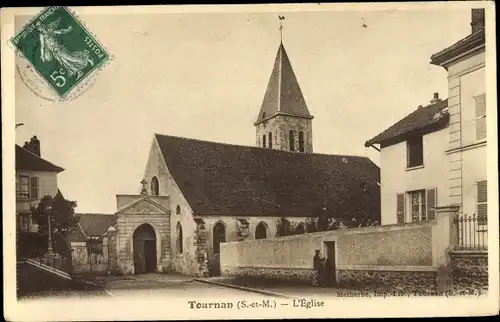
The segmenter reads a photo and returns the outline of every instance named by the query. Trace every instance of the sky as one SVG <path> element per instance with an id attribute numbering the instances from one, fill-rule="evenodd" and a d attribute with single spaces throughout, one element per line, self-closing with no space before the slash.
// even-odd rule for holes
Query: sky
<path id="1" fill-rule="evenodd" d="M 15 89 L 16 121 L 25 123 L 16 130 L 16 143 L 21 145 L 35 134 L 40 139 L 42 157 L 64 168 L 58 176 L 58 184 L 65 197 L 78 202 L 77 213 L 116 213 L 116 194 L 135 194 L 139 191 L 154 133 L 243 145 L 255 146 L 255 130 L 253 124 L 259 112 L 280 41 L 278 15 L 284 15 L 283 42 L 313 119 L 313 149 L 318 153 L 367 156 L 379 165 L 379 154 L 375 149 L 363 147 L 365 142 L 422 105 L 427 105 L 436 91 L 442 99 L 447 97 L 447 72 L 442 68 L 429 64 L 430 56 L 470 34 L 470 9 L 465 9 L 356 11 L 201 13 L 115 14 L 80 14 L 80 18 L 114 58 L 96 75 L 80 96 L 68 102 L 53 102 L 40 98 L 16 75 Z M 23 26 L 31 17 L 23 16 L 16 18 L 16 28 Z"/>

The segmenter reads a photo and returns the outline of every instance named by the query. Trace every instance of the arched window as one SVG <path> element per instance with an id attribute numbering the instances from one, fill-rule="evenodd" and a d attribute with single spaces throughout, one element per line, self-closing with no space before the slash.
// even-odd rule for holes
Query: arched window
<path id="1" fill-rule="evenodd" d="M 182 228 L 180 222 L 178 222 L 176 228 L 177 243 L 176 244 L 177 253 L 180 254 L 184 253 L 183 252 L 183 239 Z"/>
<path id="2" fill-rule="evenodd" d="M 226 240 L 226 236 L 225 227 L 223 223 L 219 222 L 214 226 L 213 231 L 213 253 L 220 253 L 220 243 L 225 242 Z"/>
<path id="3" fill-rule="evenodd" d="M 267 136 L 263 135 L 263 139 L 261 140 L 263 140 L 262 143 L 263 141 L 262 146 L 265 147 L 266 147 L 266 137 Z"/>
<path id="4" fill-rule="evenodd" d="M 290 151 L 294 151 L 294 134 L 293 130 L 290 130 L 289 133 L 289 137 Z"/>
<path id="5" fill-rule="evenodd" d="M 156 176 L 152 178 L 151 183 L 151 195 L 159 195 L 159 182 Z"/>
<path id="6" fill-rule="evenodd" d="M 255 235 L 255 239 L 263 239 L 267 238 L 267 227 L 265 223 L 264 222 L 260 222 L 257 226 L 256 228 Z"/>
<path id="7" fill-rule="evenodd" d="M 269 148 L 272 148 L 272 134 L 270 131 L 268 135 L 269 141 Z"/>
<path id="8" fill-rule="evenodd" d="M 304 234 L 305 232 L 304 224 L 302 223 L 301 223 L 297 225 L 295 229 L 295 234 Z"/>
<path id="9" fill-rule="evenodd" d="M 177 205 L 176 210 L 176 215 L 180 215 L 181 213 L 181 209 L 179 205 Z"/>
<path id="10" fill-rule="evenodd" d="M 299 134 L 299 152 L 304 152 L 304 135 L 303 131 L 300 131 Z"/>

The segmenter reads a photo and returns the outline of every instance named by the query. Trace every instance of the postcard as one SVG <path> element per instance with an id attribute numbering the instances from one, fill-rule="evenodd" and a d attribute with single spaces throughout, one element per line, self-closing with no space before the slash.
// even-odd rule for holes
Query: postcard
<path id="1" fill-rule="evenodd" d="M 5 319 L 27 321 L 162 320 L 305 318 L 484 316 L 498 314 L 499 303 L 496 40 L 494 2 L 454 2 L 177 6 L 150 6 L 2 8 L 2 108 L 4 267 Z"/>

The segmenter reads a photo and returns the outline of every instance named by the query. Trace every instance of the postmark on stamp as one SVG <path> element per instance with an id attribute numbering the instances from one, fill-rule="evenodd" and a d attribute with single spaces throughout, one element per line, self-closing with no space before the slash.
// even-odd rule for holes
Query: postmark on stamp
<path id="1" fill-rule="evenodd" d="M 109 61 L 110 55 L 106 50 L 74 15 L 70 10 L 62 6 L 54 6 L 45 9 L 29 23 L 15 36 L 11 40 L 17 51 L 31 66 L 59 98 L 64 99 L 76 88 L 86 80 L 97 70 Z"/>

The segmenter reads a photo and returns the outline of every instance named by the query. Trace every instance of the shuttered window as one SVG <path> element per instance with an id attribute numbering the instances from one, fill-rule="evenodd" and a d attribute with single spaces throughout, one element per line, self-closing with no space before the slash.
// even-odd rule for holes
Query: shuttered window
<path id="1" fill-rule="evenodd" d="M 476 133 L 476 138 L 477 140 L 481 140 L 486 138 L 486 99 L 485 94 L 482 94 L 475 97 L 475 101 Z"/>
<path id="2" fill-rule="evenodd" d="M 404 223 L 405 221 L 405 194 L 403 193 L 399 194 L 397 194 L 397 223 Z"/>
<path id="3" fill-rule="evenodd" d="M 435 219 L 435 208 L 437 205 L 437 189 L 433 188 L 435 189 L 428 189 L 426 192 L 426 197 L 427 203 L 426 201 L 427 207 L 427 219 L 431 220 Z"/>
<path id="4" fill-rule="evenodd" d="M 272 148 L 273 147 L 272 142 L 273 144 L 272 137 L 272 132 L 269 132 L 268 139 L 269 137 L 269 148 Z"/>
<path id="5" fill-rule="evenodd" d="M 30 180 L 30 198 L 35 199 L 37 199 L 39 196 L 39 178 L 37 177 L 31 177 Z"/>
<path id="6" fill-rule="evenodd" d="M 421 190 L 417 191 L 408 192 L 410 204 L 411 220 L 413 222 L 425 220 L 427 219 L 427 211 L 425 194 L 425 190 Z"/>
<path id="7" fill-rule="evenodd" d="M 18 199 L 29 199 L 30 197 L 29 184 L 30 178 L 27 176 L 18 176 L 16 180 L 16 195 Z"/>
<path id="8" fill-rule="evenodd" d="M 488 181 L 484 180 L 483 181 L 479 181 L 477 184 L 477 209 L 478 223 L 481 225 L 486 225 L 487 223 L 487 182 Z"/>

